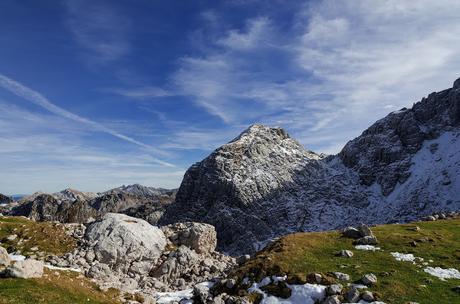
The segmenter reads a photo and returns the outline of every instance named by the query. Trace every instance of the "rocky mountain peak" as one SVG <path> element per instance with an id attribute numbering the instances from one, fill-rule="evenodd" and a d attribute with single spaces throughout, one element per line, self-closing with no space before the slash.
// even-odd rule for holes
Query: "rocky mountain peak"
<path id="1" fill-rule="evenodd" d="M 455 89 L 459 89 L 460 87 L 460 78 L 458 78 L 458 79 L 454 81 L 453 88 Z"/>
<path id="2" fill-rule="evenodd" d="M 109 190 L 103 193 L 104 194 L 108 193 L 125 194 L 140 196 L 147 197 L 154 197 L 166 194 L 171 195 L 175 190 L 164 189 L 162 188 L 157 188 L 145 186 L 138 184 L 133 184 L 131 185 L 123 185 L 119 187 Z"/>
<path id="3" fill-rule="evenodd" d="M 358 137 L 349 142 L 338 155 L 326 157 L 306 150 L 281 128 L 272 128 L 258 124 L 251 126 L 232 141 L 217 149 L 201 162 L 195 164 L 187 170 L 174 202 L 167 209 L 159 223 L 171 223 L 183 221 L 207 222 L 215 226 L 218 234 L 218 248 L 231 253 L 241 253 L 255 251 L 274 237 L 294 231 L 312 231 L 343 228 L 343 226 L 362 222 L 370 224 L 413 220 L 424 215 L 445 210 L 454 210 L 460 207 L 460 128 L 460 81 L 456 80 L 453 88 L 431 94 L 409 109 L 405 108 L 391 113 L 371 126 Z"/>
<path id="4" fill-rule="evenodd" d="M 82 201 L 96 197 L 97 195 L 96 193 L 86 192 L 82 192 L 71 188 L 67 188 L 63 190 L 52 194 L 56 199 L 66 201 L 72 201 L 70 202 L 77 201 Z"/>

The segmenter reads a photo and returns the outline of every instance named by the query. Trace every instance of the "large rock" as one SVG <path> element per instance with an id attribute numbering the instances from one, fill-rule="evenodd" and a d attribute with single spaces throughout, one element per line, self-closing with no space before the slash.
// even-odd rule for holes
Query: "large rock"
<path id="1" fill-rule="evenodd" d="M 217 235 L 215 229 L 212 225 L 207 224 L 190 222 L 184 223 L 178 223 L 166 226 L 161 228 L 166 236 L 174 245 L 179 246 L 184 245 L 194 250 L 199 254 L 204 253 L 211 253 L 215 250 L 217 242 Z"/>
<path id="2" fill-rule="evenodd" d="M 145 268 L 151 267 L 152 261 L 156 261 L 161 255 L 166 245 L 166 239 L 162 231 L 157 227 L 151 225 L 146 221 L 121 214 L 108 213 L 100 220 L 90 224 L 85 233 L 85 238 L 93 248 L 97 260 L 110 266 L 115 269 L 127 267 L 134 262 L 141 262 Z"/>
<path id="3" fill-rule="evenodd" d="M 0 270 L 3 267 L 9 266 L 11 262 L 11 260 L 6 249 L 5 248 L 0 246 Z"/>
<path id="4" fill-rule="evenodd" d="M 44 262 L 32 259 L 27 259 L 22 261 L 17 261 L 10 265 L 6 270 L 6 275 L 10 277 L 17 278 L 22 278 L 26 279 L 33 278 L 38 278 L 42 277 L 44 268 Z"/>

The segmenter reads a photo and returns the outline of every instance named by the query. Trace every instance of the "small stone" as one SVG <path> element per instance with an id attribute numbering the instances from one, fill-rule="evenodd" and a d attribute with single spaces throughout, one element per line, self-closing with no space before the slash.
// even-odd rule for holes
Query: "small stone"
<path id="1" fill-rule="evenodd" d="M 39 247 L 38 249 L 38 246 L 33 246 L 35 247 L 30 248 L 30 251 L 34 251 L 32 252 L 38 251 Z"/>
<path id="2" fill-rule="evenodd" d="M 239 256 L 236 260 L 236 261 L 238 265 L 242 265 L 243 264 L 249 260 L 250 260 L 250 255 L 246 254 L 246 255 Z"/>
<path id="3" fill-rule="evenodd" d="M 333 272 L 334 277 L 341 281 L 348 281 L 350 280 L 350 276 L 347 274 L 340 272 Z"/>
<path id="4" fill-rule="evenodd" d="M 377 245 L 378 243 L 378 241 L 376 237 L 374 236 L 365 236 L 355 241 L 354 244 L 359 245 Z"/>
<path id="5" fill-rule="evenodd" d="M 360 297 L 360 293 L 358 289 L 354 287 L 352 287 L 345 295 L 346 302 L 347 301 L 351 303 L 355 303 L 359 301 Z"/>
<path id="6" fill-rule="evenodd" d="M 377 283 L 377 277 L 373 274 L 372 273 L 364 275 L 362 279 L 360 280 L 364 283 L 363 284 L 370 286 L 368 285 L 373 285 Z"/>
<path id="7" fill-rule="evenodd" d="M 329 285 L 326 289 L 326 294 L 330 296 L 331 295 L 340 295 L 343 288 L 344 287 L 340 284 L 331 284 L 333 285 Z"/>
<path id="8" fill-rule="evenodd" d="M 232 288 L 236 285 L 236 281 L 233 279 L 229 279 L 228 281 L 227 279 L 226 285 L 225 283 L 226 288 L 230 289 L 234 289 Z"/>
<path id="9" fill-rule="evenodd" d="M 339 298 L 339 296 L 335 295 L 331 296 L 330 296 L 326 298 L 323 302 L 320 303 L 324 304 L 341 304 L 341 302 Z"/>
<path id="10" fill-rule="evenodd" d="M 409 243 L 412 247 L 417 247 L 417 242 L 415 241 L 413 241 Z"/>
<path id="11" fill-rule="evenodd" d="M 460 285 L 456 286 L 451 289 L 455 292 L 460 293 Z"/>
<path id="12" fill-rule="evenodd" d="M 352 255 L 354 255 L 352 251 L 348 250 L 341 250 L 339 254 L 340 256 L 350 258 L 354 256 Z"/>
<path id="13" fill-rule="evenodd" d="M 425 221 L 436 221 L 436 217 L 432 216 L 427 216 L 422 219 Z"/>
<path id="14" fill-rule="evenodd" d="M 375 297 L 374 297 L 372 292 L 368 291 L 364 291 L 361 295 L 361 298 L 366 301 L 369 302 L 371 302 L 375 300 Z"/>
<path id="15" fill-rule="evenodd" d="M 17 235 L 15 234 L 11 234 L 13 235 L 8 235 L 6 238 L 6 240 L 10 241 L 14 241 L 17 237 Z"/>
<path id="16" fill-rule="evenodd" d="M 315 273 L 314 276 L 315 280 L 317 283 L 321 283 L 322 279 L 322 275 L 317 273 Z"/>

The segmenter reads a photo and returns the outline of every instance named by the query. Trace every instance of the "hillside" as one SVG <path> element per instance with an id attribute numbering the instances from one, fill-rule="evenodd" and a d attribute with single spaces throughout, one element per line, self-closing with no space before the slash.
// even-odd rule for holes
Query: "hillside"
<path id="1" fill-rule="evenodd" d="M 240 284 L 244 278 L 248 278 L 252 282 L 258 282 L 269 276 L 282 276 L 287 275 L 287 281 L 293 284 L 309 282 L 309 274 L 316 273 L 333 282 L 340 282 L 346 289 L 347 283 L 358 283 L 365 274 L 374 273 L 377 278 L 377 282 L 374 286 L 365 289 L 371 290 L 382 302 L 399 304 L 413 302 L 422 304 L 441 303 L 460 303 L 459 287 L 460 283 L 460 271 L 455 279 L 441 279 L 423 271 L 428 267 L 457 268 L 460 264 L 460 218 L 429 222 L 418 222 L 407 224 L 397 224 L 376 226 L 371 229 L 379 241 L 378 250 L 374 251 L 359 250 L 352 244 L 353 240 L 343 237 L 339 231 L 303 233 L 296 233 L 285 236 L 275 241 L 262 251 L 258 252 L 254 258 L 235 270 L 233 276 Z M 349 281 L 341 281 L 334 278 L 333 272 L 340 272 L 351 276 Z M 408 261 L 399 261 L 390 253 L 413 254 L 400 257 Z M 350 258 L 339 255 L 342 250 L 349 250 L 354 254 Z M 235 288 L 232 292 L 237 292 L 239 288 Z"/>
<path id="2" fill-rule="evenodd" d="M 106 286 L 98 287 L 101 282 L 94 279 L 94 272 L 80 265 L 77 256 L 70 263 L 71 267 L 46 268 L 42 277 L 26 279 L 0 277 L 0 304 L 23 303 L 118 303 L 129 300 L 133 303 L 145 303 L 144 298 L 157 299 L 158 303 L 179 302 L 194 295 L 195 303 L 202 303 L 199 297 L 205 297 L 205 303 L 237 303 L 251 303 L 279 303 L 314 303 L 313 298 L 324 300 L 326 289 L 341 283 L 339 298 L 344 297 L 355 285 L 362 297 L 367 290 L 380 303 L 404 303 L 415 302 L 420 304 L 437 303 L 459 303 L 460 274 L 458 270 L 460 261 L 460 214 L 447 219 L 406 224 L 395 224 L 372 227 L 372 231 L 378 240 L 377 251 L 357 250 L 352 239 L 344 237 L 340 231 L 301 233 L 290 234 L 272 242 L 269 246 L 239 266 L 235 266 L 226 276 L 211 280 L 210 286 L 215 285 L 210 290 L 202 284 L 196 284 L 194 288 L 173 292 L 165 292 L 164 286 L 156 288 L 151 287 L 144 290 L 145 294 L 138 293 L 138 287 L 127 293 Z M 69 258 L 69 254 L 85 248 L 70 231 L 80 226 L 42 222 L 38 223 L 23 218 L 9 217 L 0 217 L 0 239 L 9 253 L 22 254 L 27 257 L 48 260 L 48 256 L 61 256 Z M 188 263 L 199 265 L 196 254 L 182 256 L 174 269 L 172 273 L 176 277 L 181 272 L 185 279 L 192 269 L 184 268 L 184 258 L 193 258 Z M 445 269 L 452 268 L 456 279 L 441 279 L 425 271 L 428 267 Z M 365 274 L 375 274 L 377 282 L 367 287 L 363 286 L 360 280 Z M 200 249 L 215 245 L 215 238 L 213 243 L 201 243 Z M 341 255 L 342 250 L 352 251 L 351 258 Z M 120 253 L 134 244 L 119 245 Z M 203 262 L 208 263 L 211 256 L 205 253 Z M 13 241 L 7 238 L 14 232 L 17 236 Z M 165 253 L 168 261 L 175 255 Z M 174 251 L 185 252 L 182 246 Z M 218 261 L 227 258 L 218 254 Z M 277 279 L 270 284 L 270 276 Z M 131 221 L 125 221 L 125 225 L 131 225 Z M 106 278 L 114 279 L 114 273 Z M 94 261 L 96 266 L 103 261 Z M 101 242 L 106 236 L 99 236 Z M 393 254 L 403 260 L 398 261 Z M 200 281 L 209 280 L 202 277 Z M 124 262 L 117 260 L 118 265 Z"/>
<path id="3" fill-rule="evenodd" d="M 10 304 L 47 303 L 51 304 L 96 303 L 101 304 L 118 303 L 118 292 L 114 290 L 107 292 L 103 292 L 91 281 L 78 273 L 64 270 L 53 270 L 45 269 L 44 275 L 40 278 L 23 279 L 19 278 L 0 278 L 0 304 Z M 68 235 L 63 225 L 50 223 L 38 223 L 19 217 L 0 217 L 0 243 L 10 253 L 43 259 L 50 255 L 63 255 L 73 250 L 77 245 L 75 239 Z M 11 235 L 17 236 L 12 240 Z"/>
<path id="4" fill-rule="evenodd" d="M 375 224 L 413 221 L 426 215 L 442 211 L 457 211 L 460 206 L 460 80 L 456 80 L 452 88 L 431 94 L 410 108 L 394 112 L 373 124 L 358 137 L 348 142 L 338 155 L 325 156 L 305 149 L 283 129 L 257 125 L 253 125 L 232 141 L 217 149 L 202 161 L 191 166 L 186 173 L 177 194 L 175 202 L 168 207 L 160 222 L 164 224 L 183 221 L 194 221 L 210 223 L 218 230 L 220 250 L 234 254 L 252 253 L 260 249 L 271 239 L 291 232 L 333 230 L 360 223 Z"/>

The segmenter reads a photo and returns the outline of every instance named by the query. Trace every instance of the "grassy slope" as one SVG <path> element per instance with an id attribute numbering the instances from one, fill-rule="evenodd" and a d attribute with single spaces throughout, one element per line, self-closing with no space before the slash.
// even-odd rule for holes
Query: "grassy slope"
<path id="1" fill-rule="evenodd" d="M 66 235 L 65 231 L 62 225 L 48 222 L 34 222 L 22 217 L 0 217 L 0 237 L 1 245 L 9 251 L 7 252 L 20 251 L 23 255 L 34 254 L 30 249 L 36 246 L 44 253 L 60 255 L 73 250 L 75 248 L 76 244 L 74 239 Z M 7 236 L 14 234 L 18 236 L 15 240 L 9 241 L 5 239 Z M 22 239 L 23 243 L 18 243 L 20 239 Z"/>
<path id="2" fill-rule="evenodd" d="M 296 274 L 303 275 L 313 272 L 319 272 L 324 273 L 338 271 L 350 274 L 353 280 L 359 280 L 363 274 L 372 272 L 377 275 L 379 282 L 372 290 L 382 294 L 382 300 L 388 303 L 404 303 L 408 301 L 414 301 L 420 303 L 460 303 L 460 295 L 450 289 L 455 286 L 460 285 L 460 280 L 450 280 L 442 281 L 426 273 L 421 269 L 409 262 L 398 262 L 391 256 L 390 252 L 412 253 L 416 256 L 435 261 L 429 266 L 452 267 L 460 269 L 460 219 L 452 219 L 433 222 L 424 222 L 401 225 L 386 225 L 378 226 L 372 229 L 380 242 L 379 246 L 383 251 L 372 252 L 356 250 L 352 244 L 352 239 L 342 238 L 339 232 L 305 233 L 298 233 L 285 236 L 260 253 L 253 259 L 236 271 L 240 278 L 254 272 L 259 278 L 267 275 L 284 273 L 290 275 Z M 334 255 L 342 249 L 348 249 L 354 251 L 354 257 L 350 258 L 338 257 Z M 415 247 L 410 246 L 410 242 L 425 237 L 432 241 L 420 243 Z M 416 225 L 421 228 L 418 232 L 412 230 Z M 384 276 L 382 272 L 388 272 L 389 276 Z"/>
<path id="3" fill-rule="evenodd" d="M 17 304 L 40 303 L 60 304 L 69 303 L 118 303 L 117 298 L 117 293 L 112 291 L 106 292 L 102 292 L 91 282 L 87 279 L 75 273 L 64 271 L 47 271 L 41 279 L 22 279 L 0 278 L 0 304 L 13 303 Z M 0 217 L 0 236 L 1 246 L 7 248 L 9 252 L 19 250 L 23 255 L 34 254 L 30 249 L 36 246 L 46 254 L 63 254 L 72 250 L 76 246 L 75 242 L 71 237 L 67 236 L 62 226 L 51 223 L 38 223 L 19 217 Z M 13 241 L 7 241 L 5 237 L 12 234 L 16 234 L 19 236 Z M 20 239 L 24 240 L 21 244 L 17 244 Z"/>

